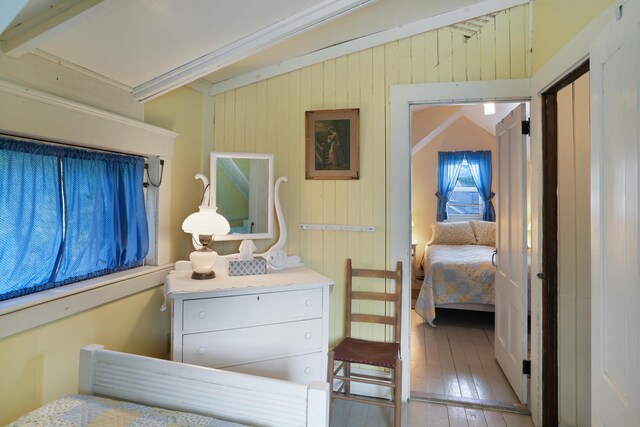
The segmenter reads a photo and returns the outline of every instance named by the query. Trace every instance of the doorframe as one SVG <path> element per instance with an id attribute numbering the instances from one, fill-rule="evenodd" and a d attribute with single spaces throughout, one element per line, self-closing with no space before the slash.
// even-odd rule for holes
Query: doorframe
<path id="1" fill-rule="evenodd" d="M 404 307 L 410 307 L 411 297 L 410 269 L 411 265 L 411 139 L 411 125 L 410 106 L 414 104 L 435 104 L 501 102 L 529 102 L 531 97 L 531 79 L 513 79 L 511 80 L 477 81 L 471 82 L 394 85 L 390 86 L 390 152 L 390 211 L 388 225 L 390 236 L 390 264 L 401 260 L 403 266 L 402 303 Z M 410 355 L 411 317 L 411 310 L 403 310 L 401 328 L 401 354 Z M 402 399 L 406 401 L 410 394 L 410 363 L 403 363 Z"/>
<path id="2" fill-rule="evenodd" d="M 558 354 L 558 203 L 557 195 L 558 181 L 558 120 L 557 97 L 558 92 L 578 79 L 589 71 L 589 61 L 587 60 L 567 74 L 550 88 L 542 92 L 542 126 L 543 130 L 542 139 L 543 189 L 542 218 L 542 266 L 543 276 L 541 280 L 542 296 L 542 311 L 543 327 L 542 344 L 543 354 L 542 379 L 545 386 L 545 392 L 542 397 L 543 417 L 542 425 L 558 425 L 559 418 L 558 369 L 559 365 Z"/>

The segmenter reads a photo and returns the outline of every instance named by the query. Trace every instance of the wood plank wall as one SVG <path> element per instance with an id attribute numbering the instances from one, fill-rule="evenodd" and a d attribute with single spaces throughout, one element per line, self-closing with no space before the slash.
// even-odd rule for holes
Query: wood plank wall
<path id="1" fill-rule="evenodd" d="M 344 309 L 344 274 L 346 258 L 351 257 L 355 266 L 366 268 L 391 268 L 396 260 L 389 260 L 390 244 L 389 226 L 390 164 L 390 133 L 389 86 L 399 84 L 521 78 L 530 77 L 529 54 L 529 6 L 523 5 L 501 12 L 488 24 L 470 38 L 446 28 L 427 32 L 317 64 L 214 96 L 214 136 L 212 147 L 214 151 L 228 151 L 274 153 L 276 177 L 284 174 L 290 180 L 282 186 L 282 203 L 287 226 L 286 253 L 300 255 L 306 265 L 334 279 L 336 284 L 331 296 L 331 343 L 343 335 Z M 361 124 L 360 135 L 360 179 L 352 181 L 306 181 L 304 168 L 305 110 L 359 108 Z M 298 231 L 297 223 L 375 225 L 375 232 Z M 237 243 L 215 244 L 220 253 L 237 252 Z M 256 246 L 261 250 L 269 247 L 274 241 L 257 241 Z M 371 336 L 380 334 L 365 329 L 362 333 Z M 380 308 L 364 307 L 376 313 Z"/>

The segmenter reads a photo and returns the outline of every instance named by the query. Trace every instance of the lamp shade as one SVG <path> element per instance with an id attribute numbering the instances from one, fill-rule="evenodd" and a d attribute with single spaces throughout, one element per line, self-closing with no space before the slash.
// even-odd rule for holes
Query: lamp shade
<path id="1" fill-rule="evenodd" d="M 230 230 L 230 225 L 225 217 L 217 213 L 217 207 L 205 206 L 199 206 L 199 212 L 190 214 L 184 221 L 182 225 L 183 232 L 202 235 L 215 235 L 228 234 Z"/>

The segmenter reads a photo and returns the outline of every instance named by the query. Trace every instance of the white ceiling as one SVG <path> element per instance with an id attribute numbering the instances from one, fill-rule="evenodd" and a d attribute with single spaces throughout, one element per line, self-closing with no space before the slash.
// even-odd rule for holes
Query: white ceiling
<path id="1" fill-rule="evenodd" d="M 185 84 L 198 80 L 207 87 L 320 51 L 431 19 L 445 22 L 444 15 L 452 14 L 451 18 L 498 9 L 525 2 L 525 0 L 135 0 L 0 0 L 0 46 L 6 55 L 17 58 L 28 53 L 35 53 L 131 90 L 136 98 L 143 101 Z"/>

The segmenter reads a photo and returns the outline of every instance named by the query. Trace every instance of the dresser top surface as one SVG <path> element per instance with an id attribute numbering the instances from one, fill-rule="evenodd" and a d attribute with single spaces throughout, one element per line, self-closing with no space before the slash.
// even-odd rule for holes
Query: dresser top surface
<path id="1" fill-rule="evenodd" d="M 191 278 L 192 269 L 172 270 L 165 280 L 165 294 L 170 298 L 182 298 L 197 295 L 203 297 L 209 294 L 213 295 L 233 293 L 249 293 L 258 290 L 287 290 L 291 288 L 300 288 L 318 286 L 332 286 L 334 281 L 307 267 L 302 266 L 286 268 L 278 271 L 270 271 L 265 274 L 241 276 L 229 276 L 225 270 L 215 270 L 216 275 L 215 279 L 197 280 Z"/>

